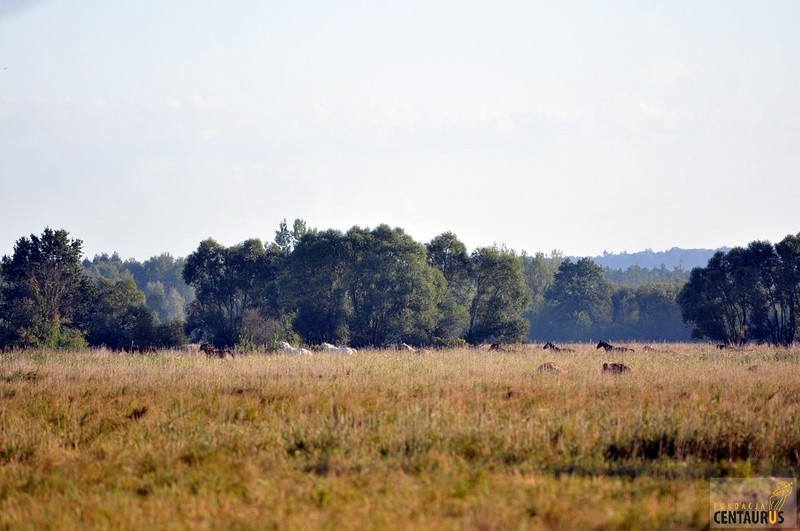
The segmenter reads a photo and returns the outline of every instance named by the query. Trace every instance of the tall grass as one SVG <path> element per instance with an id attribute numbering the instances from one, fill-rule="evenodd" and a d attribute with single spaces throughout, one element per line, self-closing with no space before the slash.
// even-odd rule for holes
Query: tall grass
<path id="1" fill-rule="evenodd" d="M 423 355 L 370 351 L 351 356 L 316 355 L 296 357 L 261 354 L 224 361 L 176 351 L 149 356 L 128 356 L 99 351 L 73 353 L 34 351 L 5 355 L 0 362 L 0 527 L 42 527 L 185 528 L 189 527 L 290 528 L 702 528 L 708 525 L 708 477 L 798 473 L 800 465 L 800 351 L 761 347 L 735 353 L 690 345 L 661 345 L 660 352 L 608 353 L 577 344 L 574 352 L 553 353 L 529 346 L 501 354 L 466 349 Z M 633 369 L 622 376 L 603 375 L 600 369 L 604 361 L 623 361 Z M 535 368 L 552 360 L 569 370 L 567 375 L 541 374 Z"/>

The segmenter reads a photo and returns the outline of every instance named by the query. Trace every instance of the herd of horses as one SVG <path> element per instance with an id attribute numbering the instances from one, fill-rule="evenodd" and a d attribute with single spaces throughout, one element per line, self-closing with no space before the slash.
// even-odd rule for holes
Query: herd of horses
<path id="1" fill-rule="evenodd" d="M 605 373 L 620 375 L 631 371 L 631 368 L 626 364 L 615 362 L 610 363 L 604 362 L 601 370 Z M 559 374 L 566 374 L 567 370 L 555 363 L 551 362 L 546 362 L 537 368 L 537 372 L 543 372 Z M 605 352 L 634 352 L 635 350 L 628 347 L 616 346 L 601 340 L 596 347 L 596 349 L 603 348 Z M 551 350 L 555 352 L 576 352 L 572 349 L 557 346 L 551 342 L 547 342 L 543 347 L 544 350 Z M 644 351 L 656 351 L 650 345 L 644 347 Z"/>
<path id="2" fill-rule="evenodd" d="M 208 358 L 233 359 L 235 354 L 232 348 L 220 348 L 206 342 L 199 345 L 199 351 L 205 354 Z M 332 344 L 324 342 L 313 350 L 326 353 L 351 355 L 356 354 L 358 350 L 348 347 L 338 347 Z M 312 354 L 311 350 L 300 347 L 294 347 L 290 343 L 283 341 L 276 345 L 280 351 L 288 355 L 295 355 Z M 602 367 L 603 373 L 618 374 L 630 372 L 630 367 L 622 363 L 613 362 L 611 363 L 605 362 Z M 602 349 L 606 352 L 635 352 L 633 348 L 621 346 L 616 346 L 604 341 L 599 341 L 595 349 Z M 543 373 L 566 374 L 567 370 L 553 362 L 546 362 L 538 367 L 537 371 Z M 139 347 L 134 344 L 129 347 L 121 346 L 121 351 L 128 353 L 154 353 L 158 350 L 154 347 Z M 395 350 L 425 354 L 429 354 L 433 351 L 422 348 L 416 348 L 404 342 L 396 345 Z M 543 349 L 555 352 L 576 352 L 570 348 L 557 346 L 549 341 L 544 344 Z M 501 343 L 492 343 L 489 347 L 489 351 L 508 351 Z M 647 345 L 642 350 L 656 352 L 654 348 Z"/>
<path id="3" fill-rule="evenodd" d="M 210 358 L 234 359 L 234 352 L 228 348 L 218 348 L 209 343 L 202 343 L 198 349 Z M 338 347 L 332 344 L 324 342 L 314 350 L 334 354 L 356 354 L 358 350 L 348 347 Z M 277 346 L 280 351 L 288 355 L 300 355 L 311 354 L 313 351 L 300 347 L 295 347 L 285 341 L 280 341 Z M 602 372 L 618 375 L 631 371 L 630 367 L 622 363 L 614 362 L 610 363 L 606 362 L 602 367 Z M 568 370 L 553 362 L 547 362 L 540 365 L 536 370 L 541 373 L 566 374 Z M 613 345 L 601 340 L 597 345 L 596 350 L 601 348 L 608 352 L 635 352 L 632 348 Z M 394 349 L 401 351 L 420 353 L 432 353 L 427 349 L 418 349 L 404 342 L 398 344 Z M 574 349 L 557 346 L 549 341 L 544 344 L 543 349 L 555 352 L 575 352 Z M 499 343 L 492 343 L 489 347 L 489 351 L 503 351 L 507 350 Z M 644 347 L 644 351 L 655 351 L 650 345 Z"/>

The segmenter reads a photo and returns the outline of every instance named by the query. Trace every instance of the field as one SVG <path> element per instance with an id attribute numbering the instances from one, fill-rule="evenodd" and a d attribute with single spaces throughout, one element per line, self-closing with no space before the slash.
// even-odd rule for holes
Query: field
<path id="1" fill-rule="evenodd" d="M 437 529 L 701 529 L 709 527 L 709 477 L 754 477 L 774 473 L 797 476 L 800 471 L 800 349 L 756 347 L 734 353 L 696 345 L 659 345 L 657 352 L 605 353 L 587 345 L 574 345 L 575 352 L 549 352 L 530 344 L 509 352 L 458 350 L 426 354 L 368 351 L 349 356 L 317 354 L 297 357 L 255 354 L 224 361 L 180 351 L 135 356 L 96 351 L 69 353 L 30 351 L 2 355 L 0 363 L 0 529 L 30 528 Z M 600 368 L 605 361 L 623 361 L 633 369 L 625 375 L 603 375 Z M 567 368 L 566 375 L 537 373 L 536 367 L 548 360 Z"/>

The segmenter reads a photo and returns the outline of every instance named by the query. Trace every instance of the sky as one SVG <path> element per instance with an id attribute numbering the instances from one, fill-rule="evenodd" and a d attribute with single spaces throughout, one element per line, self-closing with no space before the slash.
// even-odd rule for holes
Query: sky
<path id="1" fill-rule="evenodd" d="M 0 5 L 0 255 L 12 253 L 15 240 L 51 227 L 83 241 L 84 254 L 113 253 L 141 260 L 166 252 L 186 257 L 207 237 L 229 246 L 250 238 L 272 240 L 281 220 L 304 219 L 311 228 L 343 230 L 388 223 L 422 242 L 452 230 L 470 249 L 499 243 L 527 253 L 560 251 L 569 256 L 745 245 L 754 240 L 778 241 L 800 229 L 800 1 L 423 1 L 391 2 L 360 1 L 154 0 L 1 0 Z"/>

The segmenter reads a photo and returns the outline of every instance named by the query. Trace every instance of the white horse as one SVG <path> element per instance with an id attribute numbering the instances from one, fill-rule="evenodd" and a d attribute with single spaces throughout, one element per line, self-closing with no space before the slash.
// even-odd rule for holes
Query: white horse
<path id="1" fill-rule="evenodd" d="M 293 355 L 310 354 L 309 350 L 302 348 L 298 348 L 294 347 L 287 342 L 283 341 L 278 343 L 278 347 L 286 354 Z"/>
<path id="2" fill-rule="evenodd" d="M 322 350 L 329 353 L 349 354 L 353 354 L 357 353 L 356 349 L 351 348 L 347 347 L 337 347 L 331 344 L 323 342 L 321 345 Z"/>

